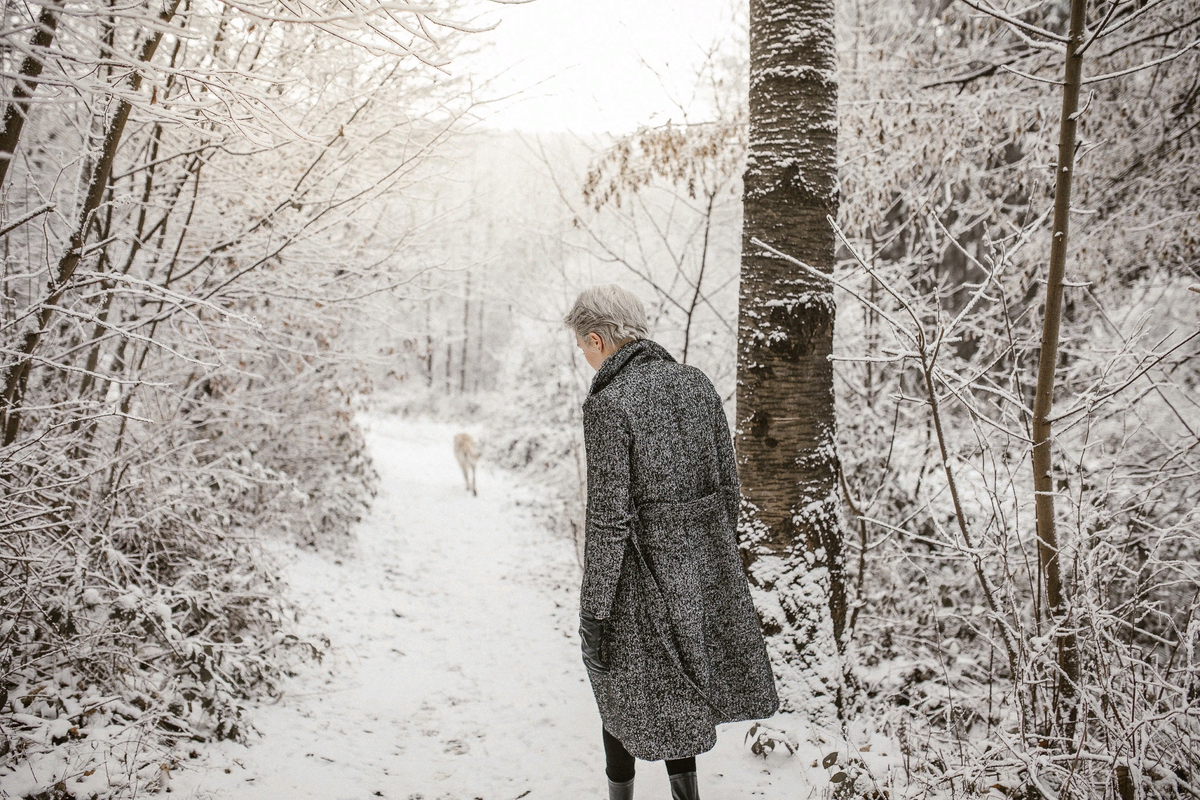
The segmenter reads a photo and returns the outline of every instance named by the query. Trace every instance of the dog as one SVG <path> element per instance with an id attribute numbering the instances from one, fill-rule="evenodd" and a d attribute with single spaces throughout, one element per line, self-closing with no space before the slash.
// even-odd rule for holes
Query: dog
<path id="1" fill-rule="evenodd" d="M 477 496 L 475 476 L 477 463 L 480 457 L 480 451 L 473 437 L 466 433 L 460 433 L 454 437 L 454 454 L 462 470 L 466 484 L 466 488 L 472 495 Z"/>

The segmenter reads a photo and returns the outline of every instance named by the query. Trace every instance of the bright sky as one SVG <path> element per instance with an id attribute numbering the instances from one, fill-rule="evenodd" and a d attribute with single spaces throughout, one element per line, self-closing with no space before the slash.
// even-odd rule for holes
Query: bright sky
<path id="1" fill-rule="evenodd" d="M 498 6 L 492 14 L 501 20 L 497 29 L 479 36 L 490 41 L 478 54 L 456 60 L 450 71 L 460 74 L 467 70 L 480 81 L 498 75 L 488 94 L 496 97 L 520 91 L 522 95 L 481 112 L 488 126 L 536 131 L 626 132 L 642 124 L 660 124 L 680 116 L 672 97 L 686 104 L 705 50 L 715 41 L 732 37 L 735 0 L 534 0 L 526 4 Z"/>

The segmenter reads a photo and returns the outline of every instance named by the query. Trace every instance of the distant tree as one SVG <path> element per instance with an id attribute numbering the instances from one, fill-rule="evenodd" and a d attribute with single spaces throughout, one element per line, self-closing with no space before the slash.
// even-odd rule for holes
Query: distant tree
<path id="1" fill-rule="evenodd" d="M 846 616 L 838 490 L 838 470 L 831 354 L 835 311 L 831 284 L 819 274 L 833 271 L 836 239 L 829 219 L 837 214 L 837 94 L 833 0 L 752 0 L 750 7 L 749 151 L 745 175 L 743 245 L 740 294 L 736 436 L 743 501 L 740 526 L 744 559 L 756 595 L 786 707 L 802 702 L 818 722 L 836 719 L 842 696 L 839 644 Z M 761 242 L 814 268 L 809 272 L 757 244 Z"/>

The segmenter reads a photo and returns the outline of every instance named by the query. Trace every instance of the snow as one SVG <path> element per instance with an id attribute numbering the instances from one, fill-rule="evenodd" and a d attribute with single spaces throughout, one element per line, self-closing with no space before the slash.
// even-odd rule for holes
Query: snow
<path id="1" fill-rule="evenodd" d="M 375 415 L 365 419 L 369 445 L 382 480 L 379 496 L 357 531 L 358 552 L 340 559 L 299 550 L 286 570 L 292 599 L 307 611 L 302 623 L 310 637 L 327 636 L 331 644 L 323 662 L 303 665 L 276 703 L 265 702 L 249 711 L 257 735 L 247 747 L 228 742 L 203 745 L 169 778 L 173 796 L 227 800 L 384 797 L 429 800 L 601 798 L 606 793 L 599 719 L 580 659 L 576 633 L 578 570 L 571 541 L 547 531 L 532 519 L 535 490 L 484 461 L 478 471 L 479 497 L 467 495 L 450 447 L 456 427 Z M 805 726 L 787 714 L 768 722 L 800 748 L 794 756 L 781 746 L 764 759 L 751 753 L 745 738 L 750 722 L 723 726 L 715 750 L 698 758 L 702 796 L 709 800 L 811 796 L 828 786 L 828 771 L 819 767 L 821 750 L 805 742 Z M 639 764 L 639 796 L 669 796 L 664 768 L 658 764 Z"/>

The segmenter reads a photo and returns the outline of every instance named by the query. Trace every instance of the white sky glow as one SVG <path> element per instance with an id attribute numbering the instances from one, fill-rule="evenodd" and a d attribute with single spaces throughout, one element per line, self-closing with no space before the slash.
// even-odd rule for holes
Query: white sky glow
<path id="1" fill-rule="evenodd" d="M 733 36 L 734 0 L 535 0 L 527 4 L 501 6 L 492 14 L 501 20 L 496 30 L 479 35 L 484 44 L 479 52 L 457 59 L 450 69 L 456 74 L 471 73 L 477 86 L 491 79 L 484 96 L 493 97 L 521 93 L 479 111 L 487 127 L 520 129 L 533 132 L 570 131 L 581 133 L 631 131 L 641 124 L 653 125 L 681 119 L 676 102 L 687 104 L 697 68 L 713 42 Z"/>

